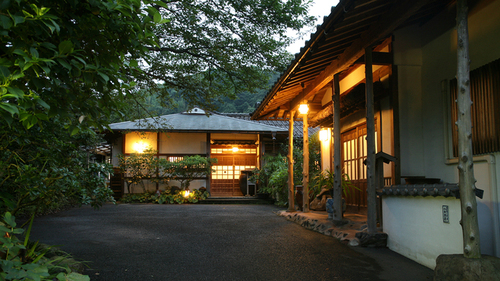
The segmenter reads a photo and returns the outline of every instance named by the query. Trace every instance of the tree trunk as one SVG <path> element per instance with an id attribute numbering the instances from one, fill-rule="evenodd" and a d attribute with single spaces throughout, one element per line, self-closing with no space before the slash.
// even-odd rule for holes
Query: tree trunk
<path id="1" fill-rule="evenodd" d="M 296 112 L 292 111 L 290 112 L 289 127 L 289 152 L 287 157 L 288 167 L 288 212 L 295 212 L 295 205 L 294 207 L 295 199 L 294 189 L 293 168 L 293 133 L 294 113 Z"/>
<path id="2" fill-rule="evenodd" d="M 366 171 L 367 179 L 367 219 L 368 233 L 373 234 L 377 232 L 376 219 L 376 190 L 375 167 L 375 131 L 374 108 L 373 80 L 372 65 L 372 52 L 371 47 L 365 48 L 365 57 L 366 59 L 365 64 L 366 94 L 366 104 L 367 140 L 367 154 L 366 165 L 367 173 Z"/>
<path id="3" fill-rule="evenodd" d="M 468 258 L 481 258 L 480 242 L 477 212 L 477 206 L 475 194 L 475 182 L 473 166 L 471 111 L 472 102 L 470 96 L 469 54 L 468 25 L 468 9 L 466 0 L 458 0 L 457 5 L 457 76 L 458 94 L 457 98 L 458 116 L 457 127 L 458 131 L 459 175 L 459 181 L 461 208 L 462 218 L 461 222 L 463 233 L 464 256 Z"/>
<path id="4" fill-rule="evenodd" d="M 341 147 L 340 124 L 340 93 L 339 78 L 339 74 L 334 74 L 334 88 L 332 93 L 333 109 L 333 120 L 334 142 L 334 172 L 333 201 L 333 221 L 342 221 L 342 187 L 341 183 L 342 179 L 341 164 Z"/>

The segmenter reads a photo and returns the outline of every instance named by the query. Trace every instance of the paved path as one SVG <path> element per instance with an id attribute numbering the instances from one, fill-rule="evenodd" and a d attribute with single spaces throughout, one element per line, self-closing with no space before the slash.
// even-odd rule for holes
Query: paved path
<path id="1" fill-rule="evenodd" d="M 432 280 L 432 271 L 386 249 L 351 248 L 330 237 L 308 230 L 273 213 L 280 209 L 270 205 L 168 205 L 123 204 L 102 206 L 98 211 L 86 206 L 35 219 L 31 238 L 49 244 L 61 245 L 62 249 L 72 254 L 78 259 L 89 261 L 90 268 L 85 272 L 94 280 L 119 281 L 136 280 L 352 280 Z"/>

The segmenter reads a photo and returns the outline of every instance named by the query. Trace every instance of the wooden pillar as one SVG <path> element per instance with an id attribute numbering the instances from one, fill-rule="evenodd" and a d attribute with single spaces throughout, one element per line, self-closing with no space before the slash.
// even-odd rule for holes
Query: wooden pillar
<path id="1" fill-rule="evenodd" d="M 334 143 L 334 161 L 333 165 L 335 178 L 334 176 L 333 197 L 333 221 L 342 221 L 342 187 L 341 183 L 342 179 L 341 164 L 341 139 L 340 132 L 341 134 L 340 125 L 340 95 L 339 74 L 335 74 L 334 77 L 332 96 L 333 106 L 333 121 Z"/>
<path id="2" fill-rule="evenodd" d="M 473 165 L 471 109 L 472 102 L 470 96 L 470 80 L 469 49 L 468 26 L 468 9 L 466 0 L 457 0 L 457 79 L 458 93 L 457 98 L 458 116 L 457 127 L 458 131 L 459 177 L 459 183 L 462 219 L 461 222 L 463 233 L 463 238 L 464 256 L 468 258 L 481 258 L 480 245 L 480 239 L 478 223 L 477 205 L 475 192 L 475 182 Z"/>
<path id="3" fill-rule="evenodd" d="M 308 115 L 307 113 L 303 115 L 303 184 L 303 213 L 309 212 L 309 151 L 308 128 Z"/>
<path id="4" fill-rule="evenodd" d="M 206 156 L 207 158 L 211 158 L 211 133 L 207 133 L 206 136 Z M 206 187 L 207 191 L 209 191 L 210 193 L 211 187 L 212 172 L 211 174 L 210 172 L 207 178 Z"/>
<path id="5" fill-rule="evenodd" d="M 373 234 L 377 232 L 376 219 L 376 190 L 375 167 L 375 131 L 374 108 L 373 80 L 372 67 L 372 52 L 371 47 L 365 48 L 365 56 L 366 60 L 365 64 L 366 92 L 366 111 L 367 133 L 367 158 L 366 162 L 367 176 L 367 206 L 368 204 L 367 213 L 368 234 Z"/>
<path id="6" fill-rule="evenodd" d="M 287 158 L 288 164 L 288 212 L 295 212 L 295 205 L 294 207 L 295 199 L 294 189 L 293 168 L 293 130 L 294 116 L 295 112 L 291 110 L 290 114 L 289 125 L 289 149 Z"/>

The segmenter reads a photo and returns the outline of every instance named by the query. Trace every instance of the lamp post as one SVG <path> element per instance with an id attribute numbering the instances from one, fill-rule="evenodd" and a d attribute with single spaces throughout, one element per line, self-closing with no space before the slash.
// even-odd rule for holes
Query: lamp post
<path id="1" fill-rule="evenodd" d="M 309 154 L 309 150 L 308 129 L 308 118 L 307 120 L 309 108 L 307 104 L 301 104 L 299 107 L 299 113 L 303 115 L 303 212 L 309 212 Z"/>

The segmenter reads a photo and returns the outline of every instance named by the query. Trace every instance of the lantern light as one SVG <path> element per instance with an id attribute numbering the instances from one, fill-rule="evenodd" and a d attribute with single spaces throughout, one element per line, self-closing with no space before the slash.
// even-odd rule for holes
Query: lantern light
<path id="1" fill-rule="evenodd" d="M 301 115 L 302 114 L 307 114 L 309 109 L 308 105 L 304 103 L 305 104 L 300 104 L 299 109 L 298 109 Z"/>
<path id="2" fill-rule="evenodd" d="M 239 151 L 239 148 L 235 146 L 235 147 L 232 148 L 233 153 L 235 153 Z"/>
<path id="3" fill-rule="evenodd" d="M 324 128 L 320 130 L 319 135 L 319 140 L 322 141 L 328 141 L 330 137 L 329 130 L 330 129 Z"/>
<path id="4" fill-rule="evenodd" d="M 133 149 L 138 153 L 144 153 L 145 149 L 146 150 L 148 146 L 146 143 L 142 142 L 136 142 L 135 144 L 134 142 Z"/>

